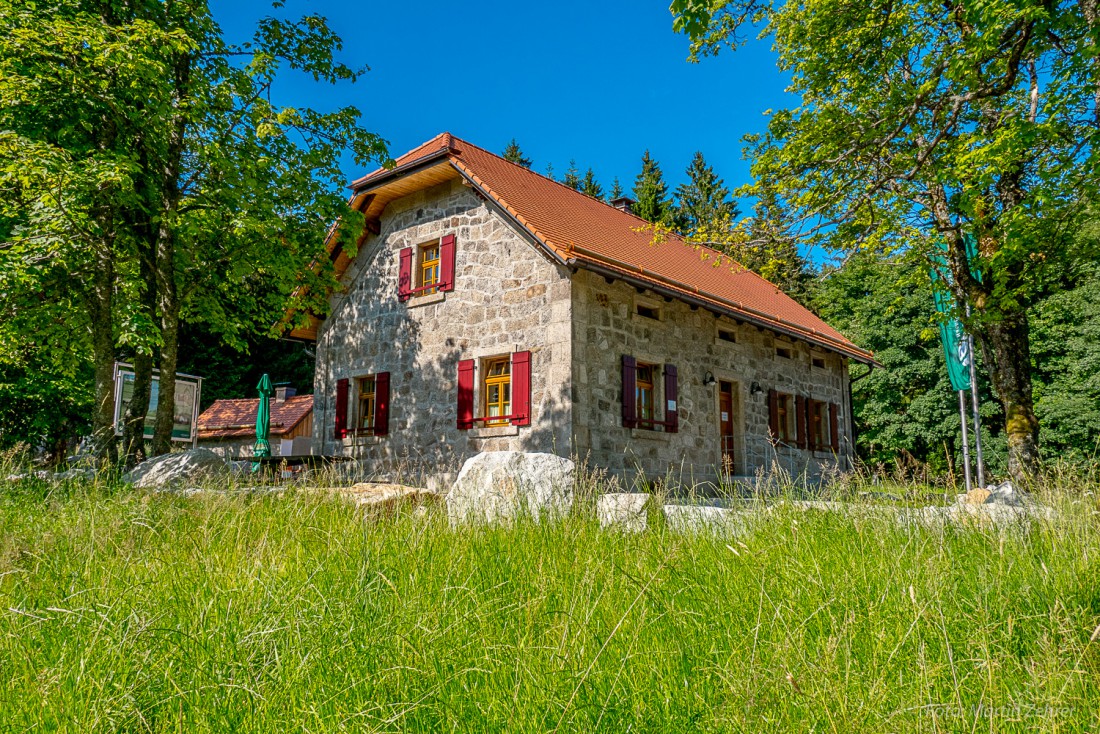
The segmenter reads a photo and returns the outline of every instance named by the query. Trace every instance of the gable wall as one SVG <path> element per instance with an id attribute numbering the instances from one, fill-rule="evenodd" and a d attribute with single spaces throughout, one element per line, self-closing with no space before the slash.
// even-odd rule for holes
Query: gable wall
<path id="1" fill-rule="evenodd" d="M 735 413 L 735 475 L 751 475 L 776 463 L 795 476 L 805 473 L 815 478 L 838 463 L 833 453 L 774 445 L 769 441 L 768 388 L 840 405 L 841 467 L 850 467 L 850 424 L 847 394 L 848 376 L 846 359 L 837 354 L 813 349 L 806 343 L 777 339 L 792 348 L 792 359 L 775 356 L 776 334 L 734 322 L 676 300 L 669 302 L 648 290 L 639 295 L 633 286 L 582 270 L 573 278 L 574 437 L 577 454 L 629 482 L 640 473 L 651 479 L 668 476 L 682 483 L 714 481 L 721 457 L 718 406 L 718 385 L 704 387 L 705 372 L 734 383 Z M 621 356 L 625 353 L 655 364 L 671 363 L 677 367 L 679 395 L 679 433 L 623 428 Z M 661 322 L 634 313 L 637 298 L 661 308 Z M 736 344 L 717 339 L 717 322 L 736 334 Z M 825 368 L 811 366 L 811 354 L 825 358 Z M 762 394 L 750 395 L 753 380 L 763 388 Z M 658 386 L 658 402 L 664 396 Z"/>
<path id="2" fill-rule="evenodd" d="M 432 483 L 453 476 L 465 459 L 480 451 L 513 450 L 548 452 L 568 456 L 570 443 L 571 309 L 567 271 L 550 260 L 459 180 L 394 201 L 383 212 L 380 235 L 368 237 L 344 279 L 347 291 L 332 298 L 332 312 L 318 333 L 313 437 L 315 452 L 360 459 L 367 472 L 397 480 Z M 532 425 L 460 430 L 456 427 L 458 361 L 526 350 L 531 350 Z M 333 436 L 337 379 L 389 371 L 392 392 L 388 437 L 360 436 L 338 440 Z M 397 294 L 400 249 L 434 239 L 450 232 L 457 236 L 455 290 L 402 303 Z"/>

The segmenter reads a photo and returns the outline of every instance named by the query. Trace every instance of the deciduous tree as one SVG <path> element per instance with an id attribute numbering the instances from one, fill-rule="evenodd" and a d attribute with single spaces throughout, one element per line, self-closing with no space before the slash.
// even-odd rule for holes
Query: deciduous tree
<path id="1" fill-rule="evenodd" d="M 1005 408 L 1010 474 L 1024 480 L 1037 468 L 1039 427 L 1032 390 L 1028 310 L 1052 279 L 1080 255 L 1074 239 L 1086 206 L 1096 196 L 1097 138 L 1100 130 L 1100 24 L 1095 1 L 1051 2 L 1044 0 L 996 0 L 980 3 L 880 0 L 859 3 L 825 0 L 802 2 L 739 0 L 712 2 L 673 0 L 674 27 L 691 35 L 693 59 L 743 42 L 743 33 L 757 28 L 775 43 L 780 68 L 788 75 L 799 106 L 773 114 L 765 134 L 749 141 L 754 175 L 760 185 L 774 189 L 806 227 L 804 241 L 875 249 L 886 243 L 908 247 L 928 261 L 941 241 L 946 243 L 958 309 L 980 346 L 997 395 Z M 968 262 L 964 240 L 972 235 L 978 243 L 977 257 Z"/>
<path id="2" fill-rule="evenodd" d="M 284 296 L 297 284 L 318 285 L 327 278 L 327 269 L 305 267 L 320 254 L 326 228 L 342 217 L 342 236 L 354 236 L 355 213 L 347 212 L 338 160 L 350 148 L 360 164 L 385 157 L 384 141 L 361 128 L 353 106 L 328 112 L 278 105 L 271 96 L 279 69 L 295 69 L 327 84 L 355 80 L 359 73 L 336 60 L 341 43 L 318 15 L 293 21 L 272 17 L 262 19 L 251 42 L 238 46 L 225 42 L 204 0 L 146 1 L 126 4 L 72 0 L 45 8 L 0 0 L 0 93 L 1 215 L 10 219 L 0 256 L 21 291 L 76 288 L 86 315 L 96 378 L 95 434 L 101 455 L 109 455 L 113 398 L 110 369 L 120 347 L 135 351 L 142 374 L 151 371 L 155 352 L 162 376 L 153 451 L 166 451 L 173 423 L 174 385 L 181 318 L 206 322 L 228 337 L 256 319 L 277 320 L 271 303 L 242 298 L 249 277 L 275 280 Z M 303 288 L 299 294 L 320 293 L 324 288 Z M 312 310 L 323 307 L 313 295 Z"/>

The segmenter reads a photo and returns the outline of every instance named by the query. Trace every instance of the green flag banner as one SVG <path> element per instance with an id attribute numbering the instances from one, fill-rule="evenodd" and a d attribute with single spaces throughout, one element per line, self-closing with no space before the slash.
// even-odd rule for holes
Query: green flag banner
<path id="1" fill-rule="evenodd" d="M 955 391 L 969 390 L 971 385 L 970 376 L 970 361 L 972 357 L 969 342 L 964 332 L 961 322 L 953 317 L 939 324 L 941 343 L 944 350 L 951 384 Z M 953 312 L 953 301 L 947 286 L 949 273 L 945 256 L 936 255 L 932 258 L 935 264 L 929 271 L 932 282 L 934 299 L 937 312 L 946 316 Z M 940 250 L 946 251 L 946 243 L 939 243 Z M 972 241 L 967 241 L 968 256 Z"/>

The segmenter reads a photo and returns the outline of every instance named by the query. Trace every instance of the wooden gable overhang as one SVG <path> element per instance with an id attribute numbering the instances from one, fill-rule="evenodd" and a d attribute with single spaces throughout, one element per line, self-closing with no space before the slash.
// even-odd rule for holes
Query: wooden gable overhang
<path id="1" fill-rule="evenodd" d="M 447 149 L 437 153 L 392 169 L 381 176 L 374 177 L 366 186 L 357 181 L 352 187 L 356 189 L 349 202 L 350 207 L 364 214 L 365 228 L 357 241 L 360 246 L 369 234 L 379 234 L 381 217 L 387 206 L 395 200 L 434 186 L 463 177 L 448 158 Z M 332 263 L 334 274 L 338 280 L 342 278 L 354 260 L 342 247 L 337 236 L 338 223 L 330 229 L 326 239 L 325 248 Z M 316 341 L 317 333 L 323 319 L 311 313 L 306 325 L 292 329 L 284 338 L 307 341 Z M 287 323 L 294 314 L 290 310 L 283 316 L 283 323 Z"/>

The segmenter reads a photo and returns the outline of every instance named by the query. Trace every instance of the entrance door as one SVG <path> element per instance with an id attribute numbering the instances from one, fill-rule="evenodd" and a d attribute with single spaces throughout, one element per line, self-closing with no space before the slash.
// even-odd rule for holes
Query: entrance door
<path id="1" fill-rule="evenodd" d="M 719 396 L 721 456 L 723 472 L 727 474 L 735 474 L 734 433 L 734 404 L 733 383 L 728 381 L 719 381 Z"/>

